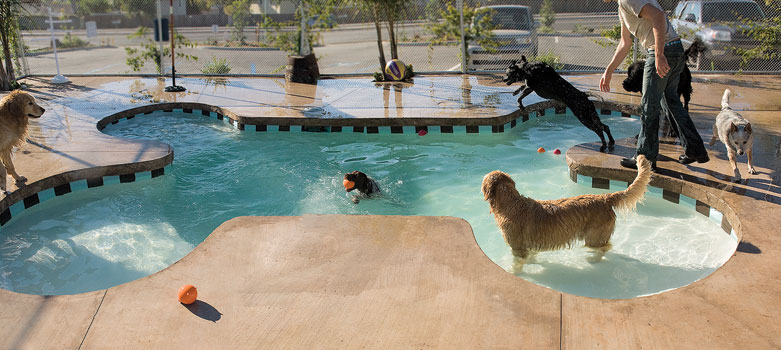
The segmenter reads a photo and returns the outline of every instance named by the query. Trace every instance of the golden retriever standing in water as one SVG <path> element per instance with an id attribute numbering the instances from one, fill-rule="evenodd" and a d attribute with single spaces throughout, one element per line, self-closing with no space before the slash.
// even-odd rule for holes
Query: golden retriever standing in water
<path id="1" fill-rule="evenodd" d="M 11 175 L 17 183 L 24 183 L 27 179 L 17 173 L 12 161 L 11 152 L 13 147 L 22 145 L 25 141 L 27 133 L 28 118 L 38 118 L 42 116 L 45 111 L 45 109 L 37 105 L 33 96 L 20 90 L 15 90 L 0 100 L 0 163 L 0 190 L 4 193 L 8 193 L 6 185 L 6 179 L 7 173 Z"/>
<path id="2" fill-rule="evenodd" d="M 516 190 L 514 181 L 507 174 L 500 171 L 494 171 L 487 174 L 482 181 L 482 191 L 506 243 L 511 247 L 514 258 L 512 273 L 519 273 L 527 259 L 538 251 L 555 250 L 570 246 L 577 240 L 584 240 L 586 246 L 594 250 L 595 254 L 589 261 L 598 262 L 611 247 L 610 240 L 615 228 L 616 215 L 614 209 L 625 211 L 631 210 L 643 199 L 651 173 L 650 164 L 643 155 L 638 155 L 639 170 L 635 179 L 626 190 L 605 194 L 590 194 L 554 200 L 539 201 L 523 196 Z"/>

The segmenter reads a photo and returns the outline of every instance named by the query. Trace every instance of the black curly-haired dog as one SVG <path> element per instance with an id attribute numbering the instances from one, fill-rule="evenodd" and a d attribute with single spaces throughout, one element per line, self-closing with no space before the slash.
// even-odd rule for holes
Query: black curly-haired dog
<path id="1" fill-rule="evenodd" d="M 526 83 L 514 91 L 513 95 L 523 92 L 518 99 L 519 108 L 523 109 L 522 99 L 533 92 L 543 98 L 560 101 L 568 107 L 583 125 L 597 134 L 602 142 L 601 152 L 609 146 L 613 146 L 615 142 L 608 126 L 602 123 L 592 101 L 588 99 L 588 95 L 576 88 L 555 71 L 551 66 L 543 62 L 528 62 L 525 56 L 521 56 L 521 66 L 514 62 L 506 69 L 506 76 L 502 80 L 508 85 L 518 82 Z M 607 134 L 610 143 L 606 143 L 603 133 Z"/>
<path id="2" fill-rule="evenodd" d="M 624 90 L 628 92 L 641 92 L 644 72 L 645 60 L 639 60 L 629 66 L 626 79 L 622 83 Z M 689 67 L 685 66 L 681 74 L 677 90 L 678 95 L 684 99 L 684 107 L 688 112 L 689 108 L 689 103 L 693 89 L 691 84 L 692 76 Z M 685 55 L 687 62 L 696 60 L 699 54 L 706 51 L 707 48 L 700 38 L 696 38 L 689 47 L 685 51 Z M 679 134 L 677 126 L 669 112 L 666 118 L 662 120 L 662 135 L 670 137 L 675 137 Z"/>

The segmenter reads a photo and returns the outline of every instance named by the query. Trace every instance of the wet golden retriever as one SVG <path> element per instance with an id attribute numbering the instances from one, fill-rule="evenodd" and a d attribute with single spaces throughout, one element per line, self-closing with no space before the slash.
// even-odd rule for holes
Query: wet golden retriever
<path id="1" fill-rule="evenodd" d="M 17 184 L 24 183 L 27 179 L 17 173 L 13 164 L 11 153 L 13 147 L 22 145 L 26 140 L 28 122 L 29 118 L 38 118 L 42 116 L 45 111 L 45 109 L 37 105 L 33 96 L 20 90 L 15 90 L 0 100 L 0 190 L 4 193 L 8 193 L 6 185 L 6 177 L 8 173 L 14 178 Z"/>
<path id="2" fill-rule="evenodd" d="M 637 157 L 640 167 L 636 177 L 626 190 L 604 194 L 590 194 L 553 200 L 537 200 L 523 196 L 516 190 L 514 181 L 507 174 L 500 171 L 494 171 L 486 174 L 482 182 L 482 191 L 506 243 L 511 247 L 514 259 L 511 272 L 520 273 L 524 263 L 538 251 L 555 250 L 570 246 L 577 240 L 584 240 L 586 247 L 593 249 L 595 254 L 588 261 L 595 262 L 600 261 L 604 255 L 611 247 L 610 240 L 615 228 L 616 215 L 614 210 L 631 211 L 643 198 L 651 175 L 650 163 L 641 155 Z"/>

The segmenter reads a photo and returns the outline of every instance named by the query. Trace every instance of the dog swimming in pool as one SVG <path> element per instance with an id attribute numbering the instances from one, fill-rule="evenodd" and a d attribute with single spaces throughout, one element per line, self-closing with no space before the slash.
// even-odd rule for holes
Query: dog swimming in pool
<path id="1" fill-rule="evenodd" d="M 651 176 L 651 165 L 642 154 L 637 156 L 639 170 L 635 179 L 626 190 L 603 194 L 589 194 L 552 200 L 537 200 L 521 195 L 517 190 L 514 182 L 508 174 L 497 170 L 486 174 L 482 182 L 482 191 L 505 241 L 511 248 L 513 256 L 512 273 L 520 273 L 524 263 L 539 251 L 556 250 L 570 246 L 577 240 L 584 240 L 586 246 L 594 251 L 594 255 L 588 261 L 597 263 L 611 247 L 610 240 L 615 229 L 616 217 L 615 211 L 630 211 L 642 200 Z"/>
<path id="2" fill-rule="evenodd" d="M 355 203 L 359 203 L 361 198 L 367 198 L 379 195 L 380 191 L 376 181 L 364 173 L 359 171 L 354 171 L 344 175 L 343 184 L 347 192 L 357 191 L 355 195 L 351 196 L 351 200 Z"/>

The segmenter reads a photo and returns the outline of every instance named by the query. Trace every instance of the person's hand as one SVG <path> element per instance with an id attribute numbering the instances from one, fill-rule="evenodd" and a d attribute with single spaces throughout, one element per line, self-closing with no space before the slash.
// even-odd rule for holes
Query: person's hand
<path id="1" fill-rule="evenodd" d="M 657 56 L 655 62 L 656 70 L 658 75 L 663 78 L 667 75 L 670 70 L 670 68 L 665 56 L 663 54 Z"/>
<path id="2" fill-rule="evenodd" d="M 605 92 L 610 92 L 610 83 L 612 76 L 612 72 L 605 71 L 601 77 L 599 87 L 600 87 L 600 91 Z"/>

